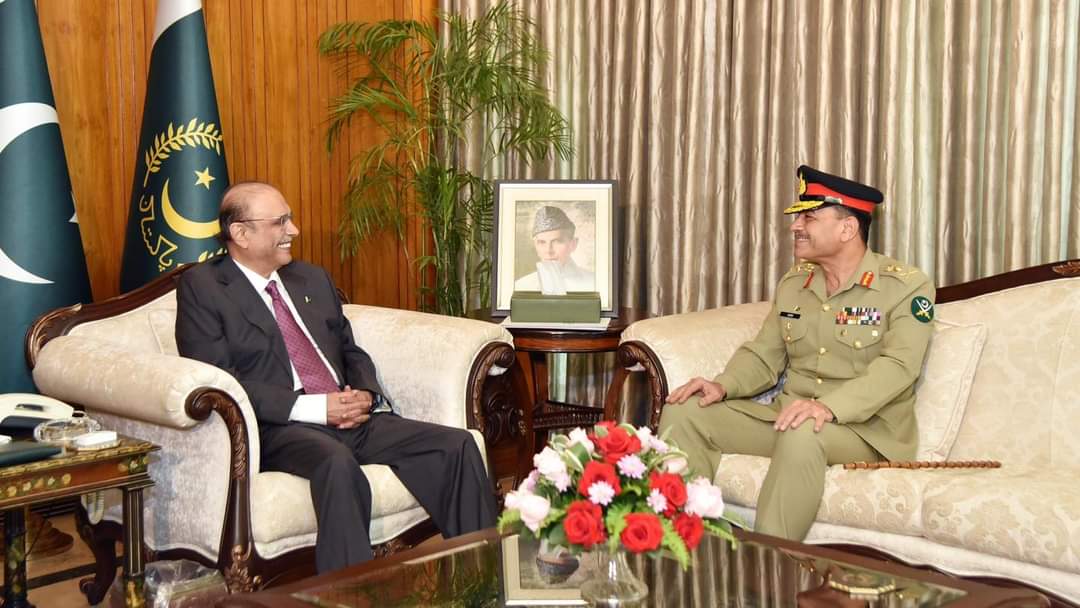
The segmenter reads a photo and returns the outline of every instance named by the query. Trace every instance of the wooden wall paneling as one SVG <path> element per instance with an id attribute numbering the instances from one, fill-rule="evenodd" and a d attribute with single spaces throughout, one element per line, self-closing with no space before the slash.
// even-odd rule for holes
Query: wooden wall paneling
<path id="1" fill-rule="evenodd" d="M 331 24 L 347 19 L 370 21 L 389 18 L 433 18 L 438 0 L 259 2 L 251 0 L 204 0 L 203 5 L 231 181 L 261 179 L 276 184 L 293 206 L 303 234 L 294 253 L 300 258 L 326 267 L 354 302 L 413 308 L 416 304 L 415 274 L 392 236 L 365 245 L 358 256 L 341 260 L 337 229 L 349 158 L 378 138 L 374 125 L 359 120 L 332 156 L 325 152 L 324 137 L 329 100 L 343 92 L 348 80 L 316 51 L 317 36 Z M 68 159 L 95 300 L 117 295 L 132 178 L 134 174 L 156 4 L 148 0 L 51 0 L 39 2 L 38 9 Z M 407 228 L 406 241 L 415 256 L 425 235 L 415 222 Z"/>

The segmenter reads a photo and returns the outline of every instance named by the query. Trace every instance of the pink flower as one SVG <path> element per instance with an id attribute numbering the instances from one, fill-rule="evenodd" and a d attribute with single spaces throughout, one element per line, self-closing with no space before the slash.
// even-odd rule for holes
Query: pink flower
<path id="1" fill-rule="evenodd" d="M 644 426 L 637 429 L 635 433 L 639 440 L 642 447 L 639 453 L 644 453 L 652 449 L 652 442 L 654 438 L 651 429 Z"/>
<path id="2" fill-rule="evenodd" d="M 588 495 L 590 502 L 604 506 L 610 504 L 616 493 L 614 488 L 609 484 L 603 481 L 599 481 L 592 484 L 588 490 Z"/>
<path id="3" fill-rule="evenodd" d="M 667 500 L 658 489 L 653 489 L 646 500 L 648 506 L 658 513 L 662 513 L 667 510 Z"/>
<path id="4" fill-rule="evenodd" d="M 652 449 L 662 454 L 666 453 L 670 450 L 670 446 L 664 441 L 656 437 L 650 437 L 650 445 Z"/>
<path id="5" fill-rule="evenodd" d="M 686 486 L 687 500 L 684 509 L 685 513 L 695 514 L 705 518 L 719 518 L 723 516 L 724 506 L 721 489 L 710 483 L 705 477 L 698 477 Z"/>
<path id="6" fill-rule="evenodd" d="M 688 467 L 688 462 L 686 458 L 679 456 L 667 459 L 663 463 L 666 471 L 669 473 L 680 474 Z"/>
<path id="7" fill-rule="evenodd" d="M 643 461 L 635 454 L 629 454 L 624 456 L 618 461 L 617 466 L 620 473 L 627 477 L 635 479 L 642 479 L 647 469 Z"/>
<path id="8" fill-rule="evenodd" d="M 518 492 L 534 493 L 536 485 L 539 479 L 539 472 L 534 469 L 521 483 L 518 488 Z"/>
<path id="9" fill-rule="evenodd" d="M 561 492 L 565 491 L 566 489 L 570 487 L 572 481 L 569 473 L 564 471 L 555 475 L 551 480 L 554 486 Z"/>
<path id="10" fill-rule="evenodd" d="M 579 444 L 583 446 L 591 456 L 595 451 L 595 447 L 592 441 L 588 437 L 588 433 L 582 428 L 579 427 L 572 430 L 568 435 L 569 441 L 569 445 Z"/>
<path id="11" fill-rule="evenodd" d="M 557 484 L 564 476 L 568 477 L 566 465 L 559 453 L 550 447 L 545 447 L 541 452 L 533 457 L 533 463 L 540 475 Z"/>
<path id="12" fill-rule="evenodd" d="M 538 532 L 541 524 L 550 512 L 551 508 L 550 502 L 545 498 L 541 496 L 533 494 L 527 494 L 519 497 L 516 502 L 518 510 L 525 525 L 534 533 Z"/>

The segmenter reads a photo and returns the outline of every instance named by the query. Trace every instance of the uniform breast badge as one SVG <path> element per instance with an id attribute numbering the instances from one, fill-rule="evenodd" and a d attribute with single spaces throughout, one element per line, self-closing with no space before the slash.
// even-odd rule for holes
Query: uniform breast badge
<path id="1" fill-rule="evenodd" d="M 843 307 L 836 315 L 836 325 L 881 325 L 881 314 L 880 309 L 873 307 Z"/>

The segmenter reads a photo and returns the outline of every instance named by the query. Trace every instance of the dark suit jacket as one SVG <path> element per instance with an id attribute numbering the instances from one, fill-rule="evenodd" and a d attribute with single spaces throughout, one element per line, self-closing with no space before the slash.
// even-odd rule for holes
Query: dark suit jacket
<path id="1" fill-rule="evenodd" d="M 228 372 L 238 380 L 248 394 L 260 425 L 285 425 L 296 399 L 288 352 L 273 314 L 233 260 L 226 255 L 202 263 L 181 275 L 177 292 L 176 339 L 180 355 L 214 365 Z M 376 395 L 386 395 L 377 380 L 375 367 L 369 356 L 355 344 L 350 324 L 342 312 L 342 304 L 331 279 L 323 269 L 300 261 L 294 261 L 277 271 L 305 325 L 341 381 L 355 389 L 367 390 Z"/>

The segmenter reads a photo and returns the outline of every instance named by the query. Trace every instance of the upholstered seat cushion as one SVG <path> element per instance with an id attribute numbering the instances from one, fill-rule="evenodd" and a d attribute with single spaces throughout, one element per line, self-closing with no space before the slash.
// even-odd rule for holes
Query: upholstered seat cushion
<path id="1" fill-rule="evenodd" d="M 1080 476 L 1080 469 L 1006 465 L 1001 469 L 948 473 L 932 480 L 924 490 L 923 520 L 925 537 L 942 544 L 1074 572 L 1080 572 L 1080 486 L 1076 481 Z"/>
<path id="2" fill-rule="evenodd" d="M 905 469 L 892 469 L 847 471 L 839 464 L 828 469 L 822 502 L 815 519 L 819 521 L 914 536 L 922 536 L 922 497 L 934 471 L 916 471 Z M 770 461 L 767 457 L 730 454 L 723 456 L 715 481 L 721 488 L 726 502 L 747 507 L 755 507 Z"/>
<path id="3" fill-rule="evenodd" d="M 848 471 L 838 464 L 828 469 L 822 503 L 815 518 L 817 522 L 902 535 L 921 536 L 945 545 L 1080 573 L 1080 508 L 1080 487 L 1076 483 L 1080 470 L 1051 470 L 1025 466 L 996 469 L 889 469 Z M 715 482 L 722 487 L 726 502 L 754 509 L 769 463 L 769 458 L 741 455 L 724 455 Z"/>
<path id="4" fill-rule="evenodd" d="M 295 548 L 313 544 L 317 527 L 315 512 L 311 498 L 309 482 L 303 478 L 283 472 L 261 472 L 254 476 L 251 487 L 251 502 L 252 532 L 259 554 L 267 559 Z M 379 497 L 373 503 L 372 521 L 369 530 L 370 542 L 375 545 L 384 542 L 428 518 L 427 514 L 387 465 L 362 465 L 362 469 L 371 487 L 373 496 Z M 470 431 L 484 455 L 482 435 L 474 430 Z"/>

